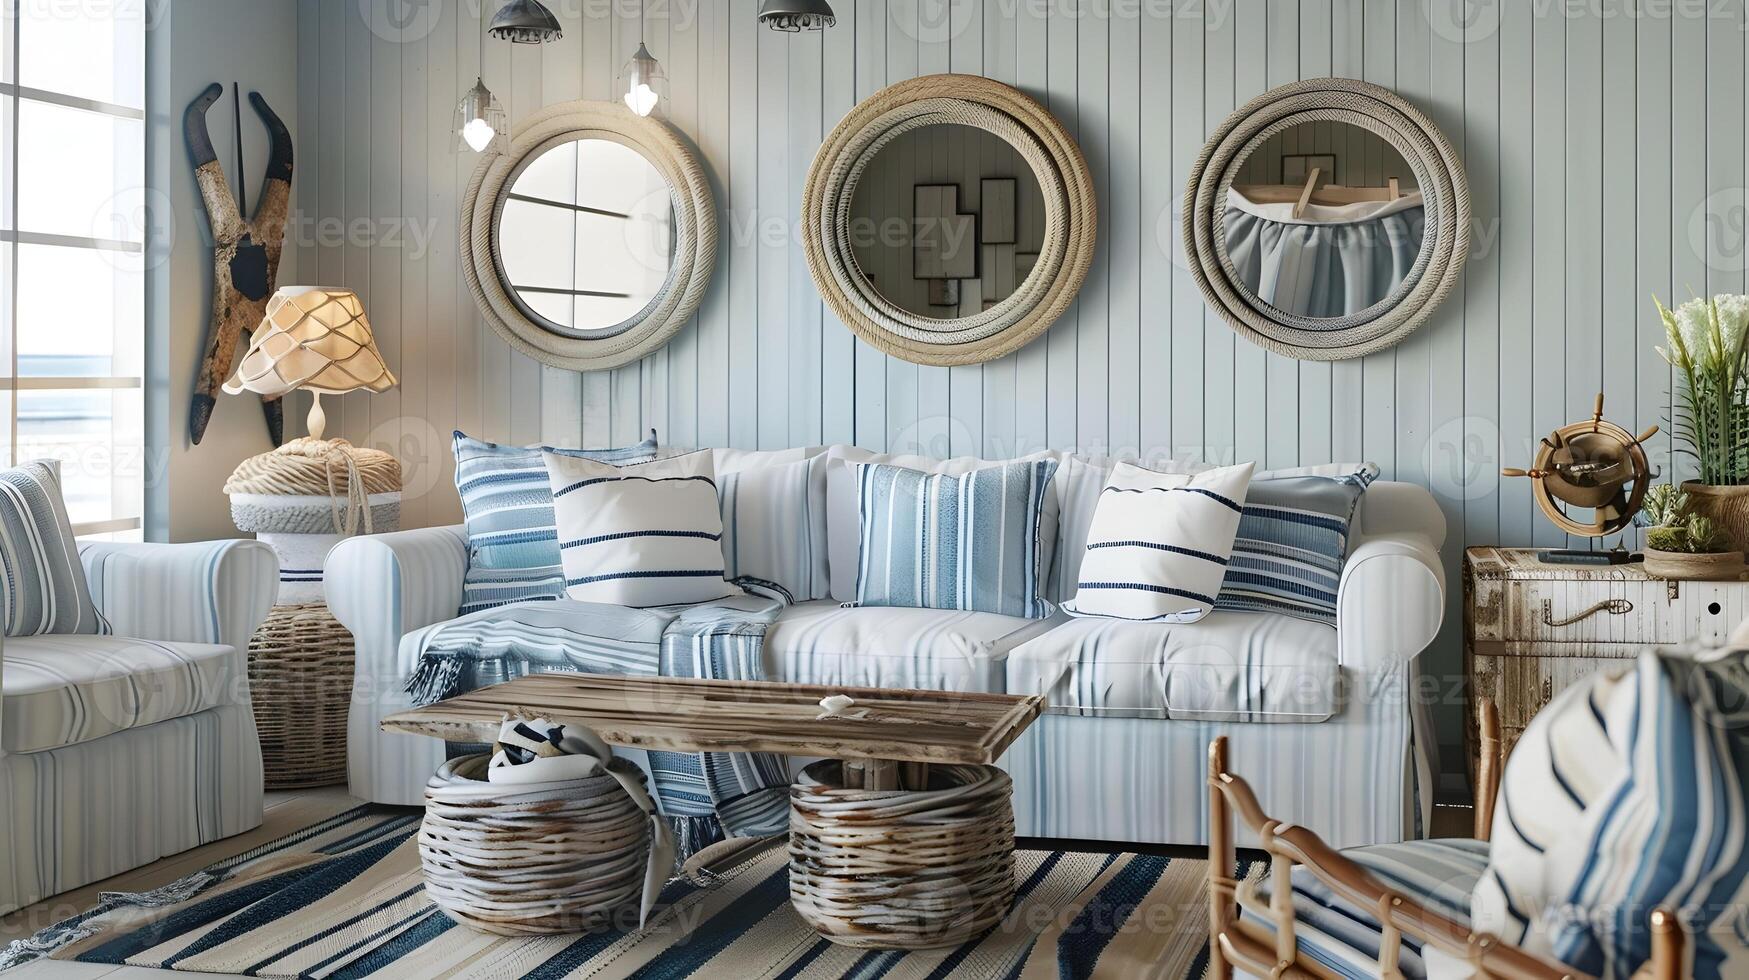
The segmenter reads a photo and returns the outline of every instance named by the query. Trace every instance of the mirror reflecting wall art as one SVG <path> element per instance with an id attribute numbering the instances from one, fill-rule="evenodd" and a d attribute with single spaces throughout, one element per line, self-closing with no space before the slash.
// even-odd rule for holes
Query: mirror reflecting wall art
<path id="1" fill-rule="evenodd" d="M 1419 326 L 1452 288 L 1468 252 L 1469 202 L 1463 171 L 1450 144 L 1422 113 L 1387 89 L 1350 79 L 1320 79 L 1279 86 L 1231 115 L 1212 136 L 1191 176 L 1183 222 L 1184 249 L 1206 298 L 1243 336 L 1272 350 L 1301 359 L 1330 360 L 1354 357 L 1393 345 Z"/>
<path id="2" fill-rule="evenodd" d="M 698 307 L 715 263 L 716 216 L 709 182 L 689 148 L 661 121 L 637 116 L 614 102 L 572 102 L 545 108 L 519 126 L 509 153 L 482 161 L 467 191 L 461 215 L 465 275 L 487 320 L 512 346 L 545 363 L 570 370 L 600 370 L 628 364 L 663 346 Z"/>
<path id="3" fill-rule="evenodd" d="M 1015 351 L 1042 333 L 1074 300 L 1093 258 L 1099 210 L 1090 175 L 1077 144 L 1043 106 L 1011 86 L 973 75 L 934 75 L 894 84 L 856 106 L 826 137 L 809 172 L 803 200 L 803 239 L 811 275 L 829 307 L 857 335 L 876 349 L 916 363 L 941 366 L 981 363 Z"/>

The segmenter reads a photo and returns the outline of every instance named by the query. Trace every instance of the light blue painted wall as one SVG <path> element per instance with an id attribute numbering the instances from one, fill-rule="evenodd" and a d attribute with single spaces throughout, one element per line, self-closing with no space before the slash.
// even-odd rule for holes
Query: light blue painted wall
<path id="1" fill-rule="evenodd" d="M 1459 673 L 1459 559 L 1465 543 L 1557 543 L 1522 482 L 1498 479 L 1500 465 L 1524 465 L 1538 435 L 1587 412 L 1601 389 L 1611 417 L 1634 429 L 1664 421 L 1667 371 L 1651 349 L 1659 331 L 1649 297 L 1744 288 L 1745 44 L 1743 5 L 1404 0 L 834 0 L 840 23 L 827 33 L 785 37 L 757 26 L 754 0 L 670 0 L 650 3 L 648 40 L 673 77 L 672 122 L 700 147 L 723 205 L 723 250 L 705 306 L 668 348 L 627 369 L 584 377 L 542 369 L 483 329 L 458 274 L 453 214 L 473 161 L 451 154 L 450 111 L 477 71 L 478 0 L 303 0 L 298 6 L 298 208 L 313 219 L 342 219 L 348 235 L 307 247 L 306 270 L 360 290 L 402 389 L 372 398 L 349 395 L 330 415 L 348 437 L 393 448 L 410 462 L 411 523 L 451 522 L 460 514 L 446 472 L 450 428 L 500 440 L 625 444 L 653 425 L 668 443 L 766 447 L 850 440 L 872 448 L 1005 456 L 1044 446 L 1259 460 L 1269 466 L 1364 458 L 1437 493 L 1448 519 L 1449 628 L 1431 664 L 1448 677 Z M 796 239 L 798 191 L 819 139 L 856 102 L 894 80 L 944 71 L 980 73 L 1017 85 L 1049 105 L 1086 150 L 1102 204 L 1100 253 L 1080 300 L 1046 337 L 1011 357 L 973 368 L 927 368 L 884 357 L 858 342 L 820 305 Z M 1467 277 L 1429 325 L 1394 350 L 1339 364 L 1296 362 L 1251 346 L 1210 313 L 1176 253 L 1176 199 L 1206 135 L 1232 108 L 1278 83 L 1334 73 L 1390 86 L 1431 113 L 1466 158 L 1477 220 Z M 517 117 L 561 99 L 610 97 L 614 72 L 637 41 L 636 4 L 555 0 L 567 37 L 543 48 L 487 44 L 483 74 Z M 385 239 L 406 224 L 432 236 L 427 249 Z"/>

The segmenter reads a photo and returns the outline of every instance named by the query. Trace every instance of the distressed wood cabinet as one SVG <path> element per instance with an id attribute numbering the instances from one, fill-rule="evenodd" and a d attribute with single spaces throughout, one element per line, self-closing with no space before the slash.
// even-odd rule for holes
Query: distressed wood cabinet
<path id="1" fill-rule="evenodd" d="M 1490 695 L 1499 707 L 1504 747 L 1508 754 L 1531 717 L 1564 688 L 1598 671 L 1624 668 L 1647 645 L 1673 645 L 1695 640 L 1720 643 L 1749 616 L 1749 581 L 1667 581 L 1647 575 L 1640 565 L 1549 565 L 1538 562 L 1535 549 L 1469 548 L 1464 558 L 1466 713 L 1467 746 L 1472 777 L 1475 771 L 1477 742 L 1475 698 Z"/>

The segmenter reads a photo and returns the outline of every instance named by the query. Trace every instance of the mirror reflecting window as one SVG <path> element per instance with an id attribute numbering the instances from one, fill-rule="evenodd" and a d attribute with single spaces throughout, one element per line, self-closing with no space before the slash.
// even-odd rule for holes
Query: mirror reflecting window
<path id="1" fill-rule="evenodd" d="M 1029 163 L 1004 139 L 980 127 L 937 123 L 905 131 L 882 147 L 863 171 L 852 201 L 848 237 L 858 268 L 879 295 L 898 308 L 917 316 L 946 320 L 972 316 L 1011 296 L 1032 270 L 1043 241 L 1046 220 L 1044 197 Z"/>
<path id="2" fill-rule="evenodd" d="M 1389 142 L 1370 130 L 1339 121 L 1302 122 L 1268 137 L 1242 161 L 1226 200 L 1218 233 L 1237 288 L 1253 305 L 1312 320 L 1354 317 L 1395 299 L 1412 283 L 1426 239 L 1425 207 L 1411 166 Z"/>
<path id="3" fill-rule="evenodd" d="M 579 335 L 609 332 L 633 319 L 662 291 L 675 256 L 674 214 L 670 189 L 658 170 L 641 153 L 617 141 L 595 138 L 561 141 L 536 154 L 512 181 L 505 199 L 497 236 L 504 281 L 523 310 L 552 328 Z"/>

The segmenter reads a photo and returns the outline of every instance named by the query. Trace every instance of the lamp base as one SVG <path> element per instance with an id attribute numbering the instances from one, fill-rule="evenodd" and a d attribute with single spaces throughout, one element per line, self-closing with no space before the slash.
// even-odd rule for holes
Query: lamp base
<path id="1" fill-rule="evenodd" d="M 307 417 L 307 428 L 309 437 L 316 440 L 320 440 L 324 437 L 326 421 L 326 415 L 321 404 L 322 393 L 312 391 L 313 397 L 312 407 Z"/>

